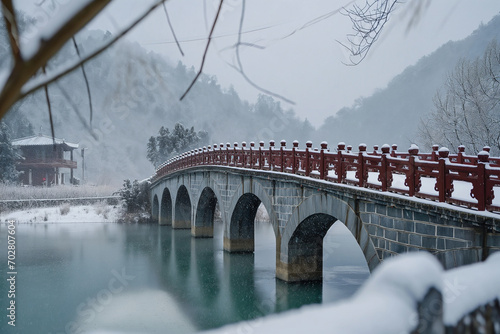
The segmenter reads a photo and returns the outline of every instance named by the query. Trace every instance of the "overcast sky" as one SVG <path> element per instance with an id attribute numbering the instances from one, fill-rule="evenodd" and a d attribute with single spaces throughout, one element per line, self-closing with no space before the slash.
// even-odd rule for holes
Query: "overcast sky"
<path id="1" fill-rule="evenodd" d="M 241 56 L 244 68 L 249 78 L 262 87 L 294 101 L 295 105 L 281 103 L 286 108 L 293 108 L 301 118 L 307 118 L 317 127 L 326 118 L 345 106 L 351 106 L 356 98 L 370 95 L 377 89 L 384 88 L 390 79 L 415 62 L 448 41 L 461 39 L 469 35 L 481 22 L 486 23 L 500 11 L 500 0 L 430 0 L 418 23 L 407 30 L 407 23 L 413 12 L 412 1 L 399 5 L 397 13 L 390 20 L 382 36 L 365 60 L 359 66 L 347 66 L 342 63 L 348 61 L 348 54 L 337 41 L 346 42 L 346 34 L 352 33 L 350 19 L 337 13 L 312 25 L 306 24 L 324 15 L 335 11 L 348 4 L 350 0 L 248 0 L 246 6 L 242 42 L 254 43 L 260 48 L 242 47 Z M 169 0 L 167 6 L 170 18 L 185 55 L 181 56 L 175 44 L 162 7 L 129 34 L 127 38 L 138 42 L 147 49 L 160 53 L 175 63 L 180 60 L 189 66 L 199 68 L 208 33 L 218 5 L 219 0 Z M 204 73 L 216 75 L 223 88 L 233 85 L 241 97 L 253 103 L 259 92 L 243 79 L 229 64 L 235 64 L 235 53 L 232 47 L 236 43 L 241 13 L 241 0 L 226 0 L 207 59 Z M 144 10 L 152 0 L 114 0 L 107 10 L 91 26 L 116 32 L 127 22 Z M 18 0 L 26 6 L 40 1 Z M 52 0 L 66 4 L 69 0 Z"/>

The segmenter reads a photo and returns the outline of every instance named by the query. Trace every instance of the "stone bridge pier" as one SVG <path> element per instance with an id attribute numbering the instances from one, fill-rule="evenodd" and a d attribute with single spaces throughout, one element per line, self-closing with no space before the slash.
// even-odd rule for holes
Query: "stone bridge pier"
<path id="1" fill-rule="evenodd" d="M 386 258 L 402 253 L 414 251 L 428 251 L 436 255 L 446 269 L 483 260 L 491 253 L 500 249 L 500 221 L 496 214 L 480 212 L 405 196 L 307 178 L 283 173 L 218 166 L 199 166 L 171 173 L 153 182 L 150 188 L 153 218 L 161 225 L 170 225 L 175 229 L 191 229 L 192 237 L 213 237 L 214 214 L 218 203 L 223 224 L 223 249 L 229 252 L 254 252 L 254 222 L 258 207 L 262 204 L 267 210 L 276 240 L 276 277 L 289 282 L 322 279 L 323 257 L 323 239 L 330 227 L 337 221 L 344 223 L 356 240 L 371 271 Z"/>

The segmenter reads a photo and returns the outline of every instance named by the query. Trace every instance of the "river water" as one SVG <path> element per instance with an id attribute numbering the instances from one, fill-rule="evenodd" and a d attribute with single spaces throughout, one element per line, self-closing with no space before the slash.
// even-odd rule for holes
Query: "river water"
<path id="1" fill-rule="evenodd" d="M 215 223 L 213 239 L 192 238 L 189 230 L 174 230 L 166 226 L 130 224 L 96 223 L 53 224 L 47 223 L 17 224 L 16 229 L 15 328 L 7 324 L 8 291 L 10 286 L 7 281 L 7 224 L 0 223 L 0 272 L 2 276 L 0 283 L 0 333 L 81 333 L 85 332 L 154 333 L 191 333 L 294 308 L 313 303 L 331 303 L 351 296 L 369 276 L 364 258 L 354 239 L 340 222 L 334 223 L 324 240 L 324 282 L 312 283 L 288 284 L 275 279 L 275 247 L 274 234 L 269 223 L 257 222 L 255 230 L 255 254 L 232 254 L 222 251 L 222 223 Z"/>

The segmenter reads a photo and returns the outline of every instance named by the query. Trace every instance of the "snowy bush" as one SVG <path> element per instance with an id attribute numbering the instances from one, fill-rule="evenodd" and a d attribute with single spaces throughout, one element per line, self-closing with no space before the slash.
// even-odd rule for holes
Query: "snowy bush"
<path id="1" fill-rule="evenodd" d="M 123 201 L 127 213 L 150 212 L 150 206 L 148 192 L 148 182 L 143 182 L 139 183 L 136 179 L 132 182 L 128 179 L 124 181 L 123 186 L 116 194 L 120 195 Z"/>
<path id="2" fill-rule="evenodd" d="M 6 124 L 2 121 L 0 124 L 0 183 L 12 183 L 17 182 L 19 172 L 16 171 L 16 159 L 17 151 L 12 145 L 8 129 Z"/>
<path id="3" fill-rule="evenodd" d="M 61 215 L 67 215 L 69 213 L 70 209 L 70 205 L 69 203 L 65 203 L 63 204 L 59 207 Z"/>

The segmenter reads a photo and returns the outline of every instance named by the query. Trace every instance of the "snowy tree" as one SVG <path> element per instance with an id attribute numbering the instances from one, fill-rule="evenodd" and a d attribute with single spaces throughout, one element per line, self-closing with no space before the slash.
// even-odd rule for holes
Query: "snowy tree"
<path id="1" fill-rule="evenodd" d="M 15 148 L 12 145 L 7 125 L 2 121 L 0 124 L 0 183 L 6 183 L 17 182 L 18 176 L 19 174 L 16 169 L 16 156 L 17 156 Z"/>
<path id="2" fill-rule="evenodd" d="M 183 124 L 177 123 L 171 131 L 163 126 L 160 128 L 158 136 L 154 137 L 155 136 L 150 137 L 147 146 L 147 157 L 155 167 L 173 156 L 194 148 L 208 144 L 208 133 L 204 131 L 195 132 L 194 127 L 189 128 L 184 128 Z"/>
<path id="3" fill-rule="evenodd" d="M 148 186 L 146 182 L 139 183 L 136 179 L 132 183 L 129 179 L 125 179 L 123 185 L 123 186 L 116 194 L 120 195 L 123 201 L 125 209 L 129 213 L 145 212 L 149 212 L 149 207 Z"/>
<path id="4" fill-rule="evenodd" d="M 486 145 L 491 147 L 492 154 L 496 155 L 500 154 L 500 50 L 495 39 L 488 46 L 482 56 L 472 60 L 462 59 L 447 79 L 444 89 L 436 94 L 434 100 L 434 109 L 427 119 L 422 121 L 420 127 L 420 137 L 427 146 L 434 144 L 443 145 L 455 150 L 459 145 L 465 145 L 468 152 L 477 153 Z"/>

